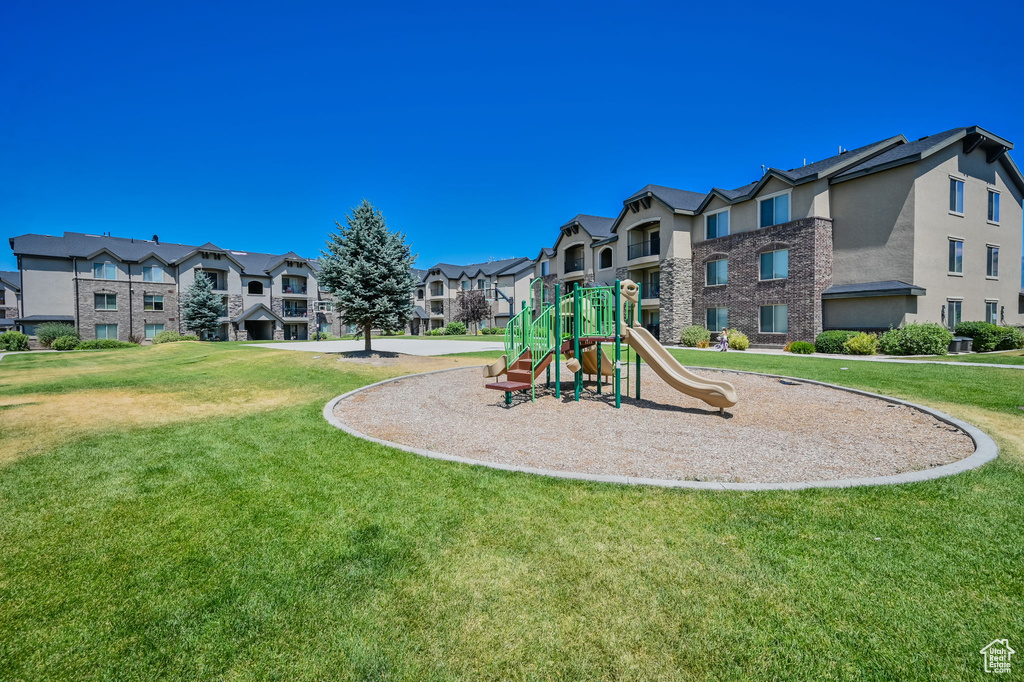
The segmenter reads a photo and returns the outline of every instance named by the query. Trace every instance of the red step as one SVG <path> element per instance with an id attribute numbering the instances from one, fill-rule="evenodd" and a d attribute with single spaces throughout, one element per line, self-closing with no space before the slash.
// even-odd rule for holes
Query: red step
<path id="1" fill-rule="evenodd" d="M 531 384 L 515 381 L 503 381 L 487 384 L 485 387 L 489 389 L 498 390 L 508 392 L 531 389 Z"/>

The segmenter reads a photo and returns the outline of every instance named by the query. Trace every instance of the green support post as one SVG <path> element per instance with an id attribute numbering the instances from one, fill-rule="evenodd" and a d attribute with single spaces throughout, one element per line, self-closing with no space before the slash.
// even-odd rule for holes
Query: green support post
<path id="1" fill-rule="evenodd" d="M 579 337 L 580 331 L 580 318 L 581 310 L 580 287 L 576 286 L 573 293 L 573 336 L 574 358 L 579 363 L 580 355 Z M 581 392 L 582 374 L 582 368 L 574 374 L 574 400 L 579 401 Z"/>
<path id="2" fill-rule="evenodd" d="M 615 357 L 614 380 L 615 402 L 616 409 L 621 407 L 621 331 L 620 326 L 621 322 L 620 305 L 620 280 L 617 279 L 615 283 L 614 296 L 615 314 Z"/>
<path id="3" fill-rule="evenodd" d="M 505 394 L 505 404 L 507 405 L 511 405 L 512 400 L 512 396 L 511 392 L 506 391 Z"/>
<path id="4" fill-rule="evenodd" d="M 635 397 L 639 402 L 641 395 L 641 359 L 639 354 L 636 354 L 636 382 Z M 638 324 L 642 325 L 642 312 L 641 308 L 642 292 L 642 284 L 637 284 L 638 289 L 637 316 Z"/>
<path id="5" fill-rule="evenodd" d="M 560 388 L 560 360 L 562 340 L 561 335 L 561 310 L 560 285 L 556 283 L 555 288 L 555 339 L 556 343 L 553 361 L 555 364 L 555 391 L 556 395 L 560 400 L 561 395 Z"/>

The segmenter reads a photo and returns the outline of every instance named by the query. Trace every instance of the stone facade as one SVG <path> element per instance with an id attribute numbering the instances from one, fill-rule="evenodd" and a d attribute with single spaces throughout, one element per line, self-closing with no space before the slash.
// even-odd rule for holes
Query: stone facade
<path id="1" fill-rule="evenodd" d="M 83 339 L 96 339 L 96 325 L 107 324 L 117 324 L 117 339 L 124 341 L 132 340 L 143 341 L 147 324 L 163 324 L 165 330 L 172 330 L 179 327 L 177 290 L 174 284 L 87 279 L 83 278 L 78 281 L 77 317 L 79 330 Z M 114 295 L 116 299 L 116 309 L 96 309 L 96 294 Z M 162 310 L 145 310 L 145 299 L 147 295 L 162 296 Z"/>
<path id="2" fill-rule="evenodd" d="M 812 341 L 822 329 L 821 293 L 832 284 L 832 221 L 824 218 L 808 218 L 759 229 L 741 232 L 693 244 L 692 278 L 693 284 L 693 323 L 704 325 L 706 308 L 728 307 L 728 326 L 747 334 L 753 344 L 766 345 L 779 345 L 796 340 Z M 760 254 L 781 249 L 789 249 L 788 278 L 760 281 Z M 788 306 L 788 333 L 760 333 L 760 306 L 784 304 Z M 727 285 L 706 286 L 706 262 L 720 258 L 728 258 Z M 665 322 L 665 306 L 666 266 L 662 266 L 663 326 Z"/>
<path id="3" fill-rule="evenodd" d="M 664 344 L 678 343 L 683 328 L 694 323 L 695 318 L 693 288 L 693 260 L 684 258 L 664 259 L 660 265 L 660 341 Z"/>

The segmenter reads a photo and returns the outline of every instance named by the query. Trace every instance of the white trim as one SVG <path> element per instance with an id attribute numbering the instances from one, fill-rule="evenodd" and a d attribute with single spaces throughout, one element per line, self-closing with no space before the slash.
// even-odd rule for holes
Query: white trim
<path id="1" fill-rule="evenodd" d="M 730 213 L 732 207 L 728 206 L 727 207 L 712 211 L 706 212 L 704 215 L 704 240 L 711 239 L 708 235 L 708 219 L 709 217 L 723 213 Z M 714 238 L 732 235 L 731 226 L 731 214 L 728 219 L 729 224 L 728 231 L 723 235 L 721 234 Z"/>
<path id="2" fill-rule="evenodd" d="M 998 226 L 1001 224 L 1001 220 L 993 220 L 988 218 L 989 199 L 988 194 L 996 194 L 997 196 L 1001 195 L 1001 190 L 991 185 L 987 187 L 986 204 L 986 222 L 991 225 Z M 1001 197 L 999 200 L 999 207 L 1000 219 L 1001 217 Z"/>
<path id="3" fill-rule="evenodd" d="M 759 229 L 792 221 L 793 212 L 792 187 L 787 189 L 769 194 L 756 197 L 756 208 L 755 223 Z M 760 225 L 760 219 L 761 212 L 760 207 L 762 202 L 769 199 L 773 199 L 782 195 L 789 195 L 789 214 L 786 221 L 781 223 L 775 222 L 770 225 Z"/>
<path id="4" fill-rule="evenodd" d="M 962 202 L 961 211 L 957 211 L 949 208 L 948 213 L 951 215 L 959 217 L 964 217 L 966 209 L 966 180 L 967 180 L 966 176 L 961 177 L 949 173 L 949 179 L 960 182 L 962 186 L 961 195 Z"/>
<path id="5" fill-rule="evenodd" d="M 954 271 L 949 269 L 949 257 L 948 244 L 957 242 L 963 245 L 965 239 L 957 237 L 948 237 L 947 252 L 947 275 L 952 276 L 963 276 L 964 247 L 961 245 L 961 271 Z"/>

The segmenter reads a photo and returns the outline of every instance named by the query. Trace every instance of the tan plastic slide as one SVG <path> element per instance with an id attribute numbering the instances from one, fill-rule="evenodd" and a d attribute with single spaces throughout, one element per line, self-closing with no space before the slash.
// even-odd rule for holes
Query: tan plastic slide
<path id="1" fill-rule="evenodd" d="M 694 374 L 681 365 L 647 330 L 641 327 L 633 327 L 622 331 L 627 332 L 625 340 L 662 379 L 673 388 L 685 394 L 703 401 L 709 405 L 721 409 L 737 405 L 737 396 L 734 386 L 727 382 L 707 379 Z"/>
<path id="2" fill-rule="evenodd" d="M 497 377 L 507 372 L 507 364 L 506 355 L 502 355 L 498 360 L 490 365 L 485 365 L 483 368 L 483 374 L 485 378 Z"/>

